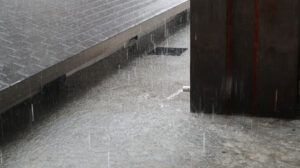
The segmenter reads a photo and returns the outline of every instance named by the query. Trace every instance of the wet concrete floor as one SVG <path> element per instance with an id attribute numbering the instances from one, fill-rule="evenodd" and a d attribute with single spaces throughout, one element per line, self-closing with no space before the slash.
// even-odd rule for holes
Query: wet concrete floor
<path id="1" fill-rule="evenodd" d="M 228 116 L 212 114 L 192 114 L 189 110 L 189 93 L 184 93 L 179 90 L 185 85 L 189 85 L 189 49 L 180 56 L 169 56 L 143 55 L 126 62 L 114 65 L 110 65 L 104 62 L 98 63 L 68 78 L 64 89 L 54 102 L 35 110 L 44 111 L 42 116 L 37 116 L 30 127 L 18 133 L 8 142 L 1 144 L 0 167 L 15 168 L 128 168 L 140 167 L 151 168 L 177 168 L 234 167 L 270 167 L 295 168 L 300 167 L 300 120 L 292 121 L 242 116 Z M 189 48 L 189 27 L 187 27 L 157 46 L 176 47 L 184 47 Z M 122 57 L 126 59 L 127 55 L 123 53 Z"/>

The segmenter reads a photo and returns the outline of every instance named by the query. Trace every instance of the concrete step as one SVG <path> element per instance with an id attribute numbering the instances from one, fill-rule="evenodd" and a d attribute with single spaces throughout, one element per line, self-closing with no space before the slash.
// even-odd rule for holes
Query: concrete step
<path id="1" fill-rule="evenodd" d="M 142 36 L 165 24 L 167 20 L 179 13 L 189 8 L 189 0 L 113 0 L 109 1 L 103 0 L 96 0 L 84 1 L 74 0 L 66 2 L 64 1 L 48 1 L 44 0 L 34 1 L 2 0 L 0 7 L 0 113 L 8 109 L 41 91 L 44 85 L 66 74 L 72 74 L 78 70 L 104 58 L 126 44 L 130 39 Z"/>

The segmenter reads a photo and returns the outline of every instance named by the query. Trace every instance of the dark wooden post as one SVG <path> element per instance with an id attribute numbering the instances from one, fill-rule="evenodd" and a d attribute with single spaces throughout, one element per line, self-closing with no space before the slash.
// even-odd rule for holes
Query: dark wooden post
<path id="1" fill-rule="evenodd" d="M 263 116 L 275 116 L 290 117 L 296 115 L 295 108 L 298 101 L 299 43 L 299 0 L 225 0 L 191 0 L 191 112 L 212 112 L 212 111 L 224 113 L 244 113 Z"/>
<path id="2" fill-rule="evenodd" d="M 257 99 L 257 113 L 263 115 L 272 116 L 276 115 L 289 117 L 294 115 L 295 110 L 294 109 L 297 102 L 298 65 L 299 51 L 299 17 L 298 13 L 299 7 L 299 0 L 259 0 L 259 18 L 258 59 Z"/>
<path id="3" fill-rule="evenodd" d="M 226 26 L 227 4 L 226 0 L 192 0 L 191 3 L 191 112 L 199 112 L 203 111 L 207 112 L 218 111 L 222 111 L 224 107 L 226 78 L 225 66 L 226 54 L 225 50 L 226 46 Z"/>

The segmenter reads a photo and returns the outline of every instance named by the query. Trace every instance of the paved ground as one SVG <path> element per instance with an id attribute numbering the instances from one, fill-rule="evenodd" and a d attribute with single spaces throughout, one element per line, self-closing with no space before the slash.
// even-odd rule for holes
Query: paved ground
<path id="1" fill-rule="evenodd" d="M 181 57 L 165 56 L 141 56 L 118 66 L 110 66 L 103 61 L 83 71 L 76 74 L 67 80 L 66 87 L 56 101 L 55 105 L 45 106 L 38 111 L 45 114 L 41 117 L 37 117 L 31 128 L 19 134 L 7 143 L 1 144 L 1 166 L 7 168 L 102 168 L 132 168 L 137 167 L 154 168 L 202 168 L 247 167 L 264 168 L 269 167 L 296 168 L 300 167 L 300 120 L 289 121 L 274 119 L 256 118 L 240 116 L 231 116 L 199 114 L 193 114 L 189 112 L 189 94 L 180 92 L 181 86 L 189 84 L 189 51 L 186 51 Z M 189 27 L 187 27 L 158 46 L 181 47 L 189 47 Z M 121 57 L 126 58 L 126 54 L 121 55 Z"/>
<path id="2" fill-rule="evenodd" d="M 56 0 L 28 0 L 24 1 L 16 0 L 0 0 L 0 91 L 17 83 L 55 64 L 81 52 L 139 23 L 154 16 L 159 13 L 186 1 L 187 0 L 108 0 L 70 0 L 66 1 Z"/>

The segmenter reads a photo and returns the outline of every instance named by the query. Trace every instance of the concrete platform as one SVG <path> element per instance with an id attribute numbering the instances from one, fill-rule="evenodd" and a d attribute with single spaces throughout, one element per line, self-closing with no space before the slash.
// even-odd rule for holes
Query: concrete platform
<path id="1" fill-rule="evenodd" d="M 189 1 L 185 0 L 109 0 L 75 0 L 65 1 L 31 0 L 27 1 L 11 0 L 2 0 L 0 3 L 0 113 L 40 91 L 44 85 L 58 78 L 95 59 L 99 60 L 110 54 L 121 46 L 125 44 L 132 38 L 143 35 L 163 24 L 171 17 L 189 8 Z"/>
<path id="2" fill-rule="evenodd" d="M 189 50 L 185 52 L 180 56 L 151 55 L 139 54 L 135 56 L 129 54 L 128 60 L 126 50 L 114 54 L 99 62 L 67 78 L 65 89 L 57 96 L 50 100 L 45 101 L 40 105 L 33 105 L 35 120 L 25 130 L 21 130 L 5 143 L 0 143 L 0 167 L 7 168 L 159 168 L 289 168 L 300 168 L 300 120 L 291 121 L 267 118 L 261 118 L 242 116 L 230 116 L 211 114 L 194 114 L 190 112 L 190 95 L 179 91 L 183 85 L 188 85 L 190 81 L 189 74 L 190 57 Z M 189 48 L 189 26 L 156 46 L 161 47 Z"/>

